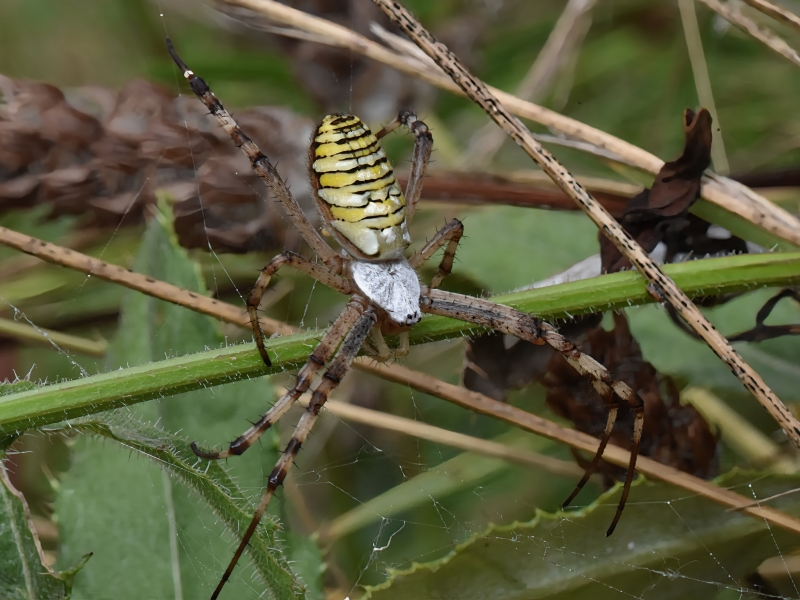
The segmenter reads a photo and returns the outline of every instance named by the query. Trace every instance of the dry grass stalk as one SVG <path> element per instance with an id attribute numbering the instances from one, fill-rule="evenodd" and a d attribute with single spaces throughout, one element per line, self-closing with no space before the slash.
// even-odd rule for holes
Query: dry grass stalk
<path id="1" fill-rule="evenodd" d="M 525 126 L 491 93 L 484 83 L 470 74 L 457 57 L 433 37 L 405 8 L 390 0 L 374 0 L 398 26 L 447 72 L 469 97 L 483 108 L 487 113 L 556 183 L 559 187 L 575 201 L 619 250 L 649 281 L 654 295 L 670 303 L 685 322 L 694 329 L 767 410 L 795 444 L 800 445 L 800 423 L 754 370 L 742 358 L 706 318 L 703 314 L 620 225 L 553 156 L 536 141 Z"/>
<path id="2" fill-rule="evenodd" d="M 440 70 L 431 68 L 429 63 L 411 55 L 402 55 L 345 27 L 289 7 L 272 0 L 223 0 L 229 4 L 245 7 L 258 12 L 279 23 L 314 34 L 320 42 L 324 40 L 330 45 L 354 51 L 441 88 L 463 96 L 462 90 Z M 514 114 L 559 131 L 569 137 L 576 138 L 607 152 L 607 156 L 617 156 L 626 163 L 654 174 L 658 173 L 665 162 L 643 149 L 595 128 L 497 89 L 488 88 Z M 711 174 L 704 178 L 701 193 L 703 198 L 741 216 L 774 235 L 800 247 L 800 221 L 787 211 L 771 203 L 748 188 L 726 178 Z M 587 149 L 576 144 L 577 149 Z"/>
<path id="3" fill-rule="evenodd" d="M 786 58 L 797 66 L 800 66 L 800 54 L 792 48 L 781 38 L 771 31 L 759 25 L 730 3 L 723 3 L 718 0 L 699 0 L 724 19 L 762 43 L 775 52 Z"/>
<path id="4" fill-rule="evenodd" d="M 438 380 L 426 374 L 396 365 L 378 364 L 366 356 L 354 360 L 353 366 L 359 370 L 370 373 L 390 381 L 399 382 L 463 407 L 590 453 L 595 453 L 600 441 L 588 435 L 562 427 L 550 421 L 458 386 Z M 126 273 L 132 277 L 121 276 L 106 279 L 113 282 L 247 329 L 249 325 L 243 318 L 245 311 L 233 305 L 205 298 L 210 304 L 204 303 L 198 295 L 155 279 L 130 272 L 123 268 L 26 236 L 29 241 L 20 248 L 20 240 L 15 238 L 22 235 L 0 227 L 0 242 L 38 256 L 26 248 L 39 247 L 47 249 L 40 258 L 49 262 L 86 273 L 88 264 L 93 275 L 100 273 Z M 744 511 L 771 524 L 796 533 L 800 533 L 800 520 L 775 510 L 752 505 L 752 500 L 688 474 L 641 456 L 637 462 L 637 470 L 649 478 L 658 479 L 706 497 L 727 507 Z M 609 443 L 603 458 L 622 467 L 629 464 L 630 452 Z M 274 329 L 294 331 L 289 325 L 268 319 Z"/>
<path id="5" fill-rule="evenodd" d="M 505 403 L 499 402 L 481 394 L 444 382 L 426 374 L 397 365 L 378 365 L 373 368 L 374 373 L 385 379 L 408 385 L 414 389 L 441 398 L 473 411 L 508 423 L 520 428 L 589 453 L 595 453 L 598 444 L 596 439 L 578 431 L 561 427 L 552 422 Z M 661 480 L 706 497 L 730 508 L 742 510 L 755 517 L 768 519 L 771 524 L 776 524 L 788 530 L 797 532 L 800 521 L 781 512 L 752 505 L 752 500 L 688 474 L 643 456 L 639 456 L 636 469 L 650 478 Z M 618 466 L 627 467 L 629 452 L 609 443 L 604 454 L 604 459 Z M 757 510 L 766 511 L 761 513 L 753 512 Z"/>
<path id="6" fill-rule="evenodd" d="M 794 473 L 798 471 L 797 461 L 781 453 L 782 448 L 708 389 L 697 387 L 690 387 L 681 392 L 681 402 L 691 404 L 701 413 L 707 422 L 719 430 L 723 441 L 736 452 L 758 468 L 770 468 L 781 473 Z"/>
<path id="7" fill-rule="evenodd" d="M 341 401 L 330 399 L 325 403 L 325 410 L 339 418 L 344 420 L 423 439 L 462 450 L 495 458 L 529 467 L 539 468 L 558 475 L 573 478 L 580 478 L 583 474 L 584 470 L 574 463 L 555 458 L 520 448 L 451 431 L 410 419 L 366 408 Z M 297 401 L 306 408 L 312 394 L 306 394 Z"/>
<path id="8" fill-rule="evenodd" d="M 0 243 L 11 247 L 50 263 L 56 264 L 114 283 L 136 290 L 166 301 L 189 308 L 203 314 L 219 318 L 226 322 L 249 328 L 249 316 L 246 310 L 178 287 L 103 261 L 69 249 L 42 241 L 0 226 Z M 294 328 L 273 319 L 262 317 L 261 324 L 264 331 L 269 334 L 276 333 L 286 335 L 296 332 Z"/>
<path id="9" fill-rule="evenodd" d="M 791 12 L 786 9 L 771 3 L 766 0 L 743 0 L 752 7 L 769 16 L 788 25 L 796 30 L 800 33 L 800 17 Z"/>
<path id="10" fill-rule="evenodd" d="M 707 65 L 695 9 L 695 0 L 679 0 L 678 5 L 691 64 L 697 93 L 700 105 L 708 109 L 717 127 L 712 128 L 712 140 L 711 153 L 714 170 L 726 176 L 729 172 L 729 166 L 721 131 L 721 127 L 714 99 Z"/>
<path id="11" fill-rule="evenodd" d="M 0 335 L 5 335 L 17 340 L 22 339 L 36 344 L 78 352 L 89 356 L 100 357 L 105 356 L 108 345 L 105 340 L 94 340 L 32 326 L 31 324 L 8 319 L 0 318 Z"/>
<path id="12" fill-rule="evenodd" d="M 517 97 L 537 102 L 541 101 L 571 57 L 578 52 L 587 31 L 590 20 L 590 13 L 596 2 L 595 0 L 569 0 L 548 38 L 531 67 L 515 91 Z M 488 164 L 500 149 L 506 138 L 502 131 L 495 127 L 490 122 L 474 133 L 462 157 L 466 168 Z"/>

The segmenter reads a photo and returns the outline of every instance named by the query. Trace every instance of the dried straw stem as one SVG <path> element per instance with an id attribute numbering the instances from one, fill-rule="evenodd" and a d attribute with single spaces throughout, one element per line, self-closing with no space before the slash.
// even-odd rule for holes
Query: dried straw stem
<path id="1" fill-rule="evenodd" d="M 541 101 L 557 79 L 558 75 L 578 50 L 588 29 L 590 13 L 597 0 L 569 0 L 533 64 L 515 91 L 517 97 L 536 102 Z M 468 168 L 488 164 L 500 149 L 506 137 L 501 130 L 488 123 L 474 133 L 462 157 L 463 165 Z"/>
<path id="2" fill-rule="evenodd" d="M 699 0 L 726 20 L 762 43 L 775 52 L 786 58 L 796 65 L 800 67 L 800 54 L 774 33 L 758 24 L 729 3 L 724 4 L 718 0 Z M 760 4 L 769 4 L 762 1 Z"/>
<path id="3" fill-rule="evenodd" d="M 459 85 L 470 98 L 483 108 L 490 117 L 552 178 L 555 183 L 581 207 L 597 226 L 650 282 L 652 293 L 670 303 L 685 322 L 704 339 L 711 348 L 767 410 L 790 438 L 800 447 L 800 423 L 760 377 L 742 358 L 688 298 L 624 229 L 556 159 L 536 141 L 526 127 L 492 94 L 484 83 L 470 74 L 457 57 L 427 31 L 410 12 L 393 0 L 374 0 L 395 23 Z"/>
<path id="4" fill-rule="evenodd" d="M 766 0 L 743 0 L 752 7 L 769 16 L 788 25 L 800 33 L 800 17 L 782 7 L 776 5 L 771 3 Z"/>
<path id="5" fill-rule="evenodd" d="M 229 4 L 249 8 L 297 31 L 311 33 L 315 41 L 337 47 L 350 49 L 438 87 L 461 95 L 465 94 L 449 77 L 426 61 L 412 55 L 405 55 L 385 47 L 347 28 L 329 21 L 289 7 L 272 0 L 223 0 Z M 497 89 L 488 89 L 514 114 L 559 131 L 569 137 L 580 139 L 626 163 L 654 174 L 658 173 L 664 162 L 654 155 L 625 141 L 585 124 Z M 800 247 L 800 221 L 788 212 L 765 199 L 748 188 L 729 179 L 714 175 L 703 179 L 701 196 L 710 202 L 739 215 L 774 235 Z"/>
<path id="6" fill-rule="evenodd" d="M 567 477 L 580 478 L 585 471 L 574 463 L 493 441 L 482 439 L 448 430 L 410 419 L 366 408 L 330 398 L 326 403 L 324 409 L 340 419 L 427 440 L 436 443 L 529 467 L 543 469 L 549 472 Z M 297 401 L 303 408 L 308 406 L 311 394 L 307 393 Z"/>
<path id="7" fill-rule="evenodd" d="M 554 423 L 508 404 L 497 401 L 476 392 L 444 382 L 426 374 L 397 365 L 376 365 L 370 370 L 382 378 L 409 386 L 417 390 L 451 402 L 475 412 L 506 422 L 520 428 L 591 454 L 597 451 L 598 440 L 582 432 L 561 427 Z M 636 469 L 650 478 L 660 480 L 704 496 L 720 504 L 746 512 L 754 517 L 767 519 L 771 523 L 791 531 L 798 531 L 798 520 L 776 510 L 753 505 L 752 500 L 646 457 L 639 456 Z M 629 452 L 609 443 L 603 455 L 604 460 L 625 468 L 629 459 Z M 358 366 L 363 370 L 361 361 Z"/>
<path id="8" fill-rule="evenodd" d="M 708 109 L 716 126 L 712 128 L 712 138 L 711 155 L 715 171 L 724 175 L 729 174 L 729 165 L 726 153 L 719 119 L 714 99 L 706 60 L 695 9 L 695 0 L 678 0 L 678 5 L 695 83 L 695 86 L 700 104 Z"/>
<path id="9" fill-rule="evenodd" d="M 119 284 L 169 302 L 189 308 L 197 312 L 219 318 L 226 322 L 249 328 L 250 318 L 246 310 L 178 287 L 97 259 L 67 248 L 46 242 L 0 226 L 0 243 L 45 261 L 63 266 L 110 282 Z M 297 331 L 293 328 L 281 322 L 263 316 L 260 320 L 264 332 L 269 334 L 278 333 L 287 335 Z"/>

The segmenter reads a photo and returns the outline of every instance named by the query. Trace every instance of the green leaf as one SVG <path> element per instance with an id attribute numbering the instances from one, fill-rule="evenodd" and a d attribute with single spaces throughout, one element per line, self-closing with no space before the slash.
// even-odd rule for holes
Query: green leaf
<path id="1" fill-rule="evenodd" d="M 47 429 L 49 433 L 59 432 L 85 434 L 111 440 L 141 455 L 149 457 L 164 469 L 173 478 L 192 490 L 197 498 L 202 499 L 230 530 L 235 532 L 245 529 L 249 524 L 252 517 L 252 507 L 230 473 L 218 462 L 199 462 L 185 438 L 167 432 L 118 411 L 103 419 L 88 419 L 76 421 L 62 427 Z M 259 575 L 279 592 L 274 596 L 291 598 L 298 589 L 281 554 L 272 554 L 275 543 L 274 535 L 279 526 L 273 515 L 266 515 L 247 549 Z M 93 465 L 92 472 L 97 473 L 97 465 Z"/>
<path id="2" fill-rule="evenodd" d="M 42 549 L 34 529 L 27 504 L 21 493 L 16 490 L 8 477 L 8 473 L 4 465 L 0 461 L 0 598 L 7 600 L 53 600 L 70 598 L 74 577 L 87 561 L 89 556 L 82 557 L 75 568 L 59 573 L 47 566 Z"/>
<path id="3" fill-rule="evenodd" d="M 65 561 L 86 550 L 94 550 L 97 557 L 75 589 L 77 598 L 100 598 L 114 588 L 117 598 L 169 597 L 192 598 L 208 596 L 223 573 L 252 513 L 253 499 L 261 496 L 264 472 L 270 471 L 278 455 L 277 432 L 269 431 L 247 456 L 229 461 L 230 475 L 224 473 L 216 464 L 198 460 L 186 443 L 176 438 L 161 438 L 160 428 L 180 432 L 202 444 L 221 444 L 239 435 L 247 426 L 247 420 L 266 410 L 274 393 L 268 380 L 245 381 L 218 390 L 200 389 L 177 397 L 125 409 L 120 418 L 158 423 L 159 430 L 148 430 L 142 426 L 92 430 L 152 457 L 158 462 L 131 460 L 131 455 L 91 438 L 80 439 L 73 448 L 73 465 L 62 482 L 56 508 L 61 524 L 61 555 Z M 134 292 L 127 292 L 123 300 L 119 331 L 109 350 L 110 367 L 139 365 L 205 347 L 219 347 L 223 340 L 218 323 L 210 317 Z M 172 217 L 167 204 L 162 201 L 144 236 L 134 269 L 200 293 L 206 293 L 198 267 L 177 243 L 171 227 Z M 258 552 L 250 553 L 263 584 L 252 582 L 245 557 L 225 592 L 239 598 L 266 597 L 288 599 L 304 595 L 287 567 L 276 540 L 261 529 Z M 164 397 L 162 385 L 155 381 L 154 395 Z M 211 480 L 199 476 L 205 470 Z M 228 494 L 227 503 L 219 494 Z"/>
<path id="4" fill-rule="evenodd" d="M 311 537 L 290 532 L 286 532 L 286 539 L 292 572 L 305 584 L 306 599 L 311 600 L 323 600 L 325 596 L 323 584 L 323 577 L 326 567 L 322 553 L 315 540 Z"/>
<path id="5" fill-rule="evenodd" d="M 320 536 L 326 544 L 350 534 L 369 525 L 395 516 L 427 503 L 434 497 L 438 501 L 464 490 L 473 490 L 483 486 L 488 479 L 498 477 L 514 469 L 514 465 L 504 460 L 470 452 L 464 452 L 415 476 L 338 516 L 324 527 Z M 516 430 L 512 430 L 497 437 L 493 441 L 535 452 L 541 452 L 556 445 L 551 441 Z"/>
<path id="6" fill-rule="evenodd" d="M 800 539 L 782 530 L 772 529 L 762 521 L 727 509 L 702 496 L 692 496 L 663 483 L 652 483 L 640 478 L 633 492 L 636 502 L 629 505 L 614 535 L 604 536 L 622 489 L 620 485 L 602 496 L 595 503 L 579 511 L 550 514 L 539 512 L 532 522 L 493 527 L 467 541 L 441 560 L 390 573 L 388 581 L 368 589 L 366 597 L 373 600 L 493 598 L 499 600 L 525 600 L 539 598 L 571 600 L 596 599 L 607 589 L 610 597 L 645 597 L 649 600 L 692 598 L 708 598 L 727 586 L 740 590 L 740 580 L 752 574 L 764 559 L 790 550 Z M 716 480 L 719 486 L 741 488 L 741 492 L 760 498 L 799 487 L 800 477 L 735 473 Z M 800 497 L 796 493 L 769 504 L 796 515 L 800 510 Z"/>

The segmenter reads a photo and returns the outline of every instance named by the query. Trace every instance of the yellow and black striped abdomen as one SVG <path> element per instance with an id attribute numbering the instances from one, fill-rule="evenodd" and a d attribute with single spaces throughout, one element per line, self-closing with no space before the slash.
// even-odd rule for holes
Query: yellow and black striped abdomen
<path id="1" fill-rule="evenodd" d="M 407 227 L 405 199 L 394 175 L 390 164 L 375 135 L 358 117 L 350 115 L 327 115 L 316 130 L 311 149 L 311 158 L 316 200 L 333 234 L 346 250 L 356 257 L 377 260 L 396 258 L 411 242 Z"/>

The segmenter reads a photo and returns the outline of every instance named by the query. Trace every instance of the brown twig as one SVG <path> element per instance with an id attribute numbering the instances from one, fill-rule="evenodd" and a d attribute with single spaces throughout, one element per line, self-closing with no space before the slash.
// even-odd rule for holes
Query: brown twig
<path id="1" fill-rule="evenodd" d="M 45 261 L 67 267 L 80 272 L 148 294 L 157 298 L 183 306 L 207 315 L 217 317 L 224 321 L 249 328 L 249 316 L 246 310 L 178 287 L 103 261 L 69 249 L 42 241 L 4 227 L 0 227 L 0 243 L 9 246 Z M 290 334 L 296 332 L 294 328 L 273 319 L 261 317 L 261 325 L 265 333 Z"/>
<path id="2" fill-rule="evenodd" d="M 439 172 L 426 177 L 422 196 L 427 201 L 447 201 L 464 204 L 501 204 L 559 210 L 578 210 L 573 201 L 553 184 L 543 173 L 531 171 L 525 174 L 506 174 L 500 175 Z M 623 184 L 617 187 L 610 181 L 604 183 L 599 180 L 589 178 L 581 180 L 586 184 L 597 184 L 597 188 L 592 188 L 598 200 L 613 214 L 622 214 L 628 202 L 642 188 Z M 407 174 L 399 174 L 398 179 L 403 186 L 407 180 Z M 538 180 L 535 175 L 542 175 L 547 179 L 547 183 Z M 522 181 L 537 182 L 533 186 Z"/>
<path id="3" fill-rule="evenodd" d="M 423 373 L 411 370 L 396 364 L 390 365 L 376 364 L 371 358 L 363 357 L 354 360 L 353 367 L 391 381 L 399 382 L 463 407 L 590 453 L 596 452 L 599 441 L 593 437 L 560 426 L 547 420 L 469 390 L 443 382 Z M 121 273 L 129 275 L 106 279 L 116 283 L 250 330 L 250 326 L 243 317 L 245 311 L 222 301 L 213 301 L 209 304 L 199 304 L 197 295 L 164 282 L 130 272 L 123 268 L 26 236 L 21 236 L 30 240 L 23 247 L 31 245 L 48 249 L 41 259 L 86 273 L 87 264 L 93 267 L 92 273 Z M 661 480 L 694 493 L 700 494 L 722 505 L 739 510 L 744 510 L 753 516 L 790 531 L 800 534 L 800 520 L 772 509 L 750 506 L 751 500 L 690 475 L 644 457 L 638 457 L 637 470 L 648 477 Z M 630 452 L 610 443 L 606 448 L 604 459 L 621 466 L 629 465 Z M 0 242 L 17 247 L 19 234 L 0 227 Z M 267 320 L 275 330 L 291 332 L 293 328 L 277 321 Z M 7 243 L 12 238 L 16 239 L 14 243 Z"/>
<path id="4" fill-rule="evenodd" d="M 412 56 L 407 56 L 391 50 L 347 28 L 329 21 L 289 7 L 272 0 L 222 0 L 227 3 L 252 9 L 277 22 L 313 33 L 332 46 L 350 49 L 443 89 L 462 95 L 463 91 L 440 70 L 433 69 L 426 63 Z M 569 137 L 579 139 L 619 157 L 627 163 L 654 174 L 658 173 L 664 162 L 653 154 L 595 128 L 497 89 L 488 88 L 514 114 L 559 131 Z M 748 220 L 774 235 L 800 247 L 800 221 L 788 212 L 774 205 L 749 189 L 723 177 L 712 175 L 704 177 L 700 195 L 705 199 Z"/>
<path id="5" fill-rule="evenodd" d="M 781 7 L 771 3 L 766 0 L 743 0 L 752 7 L 769 16 L 788 25 L 800 33 L 800 17 L 789 11 Z"/>
<path id="6" fill-rule="evenodd" d="M 457 57 L 438 41 L 404 8 L 392 0 L 374 0 L 396 24 L 451 76 L 470 98 L 483 108 L 486 112 L 556 183 L 561 189 L 573 199 L 620 251 L 649 281 L 653 294 L 670 303 L 685 322 L 693 328 L 767 410 L 795 444 L 800 445 L 800 423 L 760 377 L 741 357 L 689 299 L 620 225 L 573 177 L 558 161 L 533 138 L 525 126 L 489 91 L 484 83 L 470 74 Z"/>
<path id="7" fill-rule="evenodd" d="M 771 31 L 761 26 L 745 15 L 737 8 L 728 3 L 724 4 L 718 0 L 700 0 L 724 19 L 762 43 L 775 52 L 786 58 L 797 66 L 800 66 L 800 54 L 779 37 Z"/>

